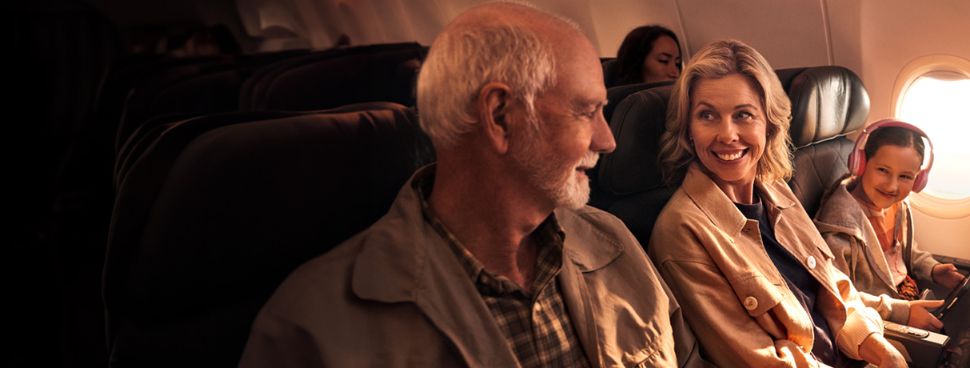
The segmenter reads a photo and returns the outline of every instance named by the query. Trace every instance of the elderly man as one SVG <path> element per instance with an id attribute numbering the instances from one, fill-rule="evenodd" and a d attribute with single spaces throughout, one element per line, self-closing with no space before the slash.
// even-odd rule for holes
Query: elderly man
<path id="1" fill-rule="evenodd" d="M 418 79 L 418 101 L 422 126 L 432 139 L 438 158 L 438 164 L 420 169 L 399 193 L 388 214 L 371 227 L 326 254 L 303 265 L 284 282 L 258 316 L 241 362 L 242 367 L 273 366 L 477 366 L 494 367 L 675 366 L 696 362 L 695 340 L 681 320 L 680 309 L 635 239 L 615 217 L 585 206 L 590 191 L 585 171 L 594 166 L 600 153 L 611 152 L 616 145 L 602 114 L 606 93 L 597 54 L 589 41 L 570 22 L 521 4 L 494 3 L 472 8 L 447 25 L 434 42 Z"/>

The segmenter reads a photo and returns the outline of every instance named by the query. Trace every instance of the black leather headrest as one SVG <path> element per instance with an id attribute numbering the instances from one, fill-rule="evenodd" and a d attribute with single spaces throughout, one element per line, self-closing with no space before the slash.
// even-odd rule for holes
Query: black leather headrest
<path id="1" fill-rule="evenodd" d="M 869 96 L 859 77 L 850 70 L 839 66 L 819 66 L 821 67 L 801 68 L 792 77 L 788 84 L 783 76 L 792 69 L 779 70 L 778 73 L 788 94 L 792 104 L 792 119 L 790 131 L 793 144 L 796 149 L 804 147 L 810 144 L 823 141 L 850 133 L 863 127 L 869 111 Z"/>
<path id="2" fill-rule="evenodd" d="M 623 99 L 636 92 L 660 86 L 671 85 L 674 81 L 664 81 L 660 82 L 642 83 L 624 85 L 620 85 L 608 88 L 607 92 L 607 96 L 609 103 L 604 108 L 604 117 L 609 122 L 611 121 L 613 113 Z"/>
<path id="3" fill-rule="evenodd" d="M 663 133 L 666 109 L 672 87 L 668 85 L 640 91 L 632 94 L 621 101 L 614 111 L 610 126 L 617 143 L 616 150 L 612 153 L 604 156 L 599 167 L 599 186 L 611 194 L 624 195 L 662 186 L 662 182 L 658 162 L 654 159 L 658 157 L 660 135 Z"/>
<path id="4" fill-rule="evenodd" d="M 617 67 L 617 63 L 615 58 L 604 58 L 600 60 L 603 71 L 605 86 L 608 88 L 615 85 L 617 77 L 616 74 Z"/>

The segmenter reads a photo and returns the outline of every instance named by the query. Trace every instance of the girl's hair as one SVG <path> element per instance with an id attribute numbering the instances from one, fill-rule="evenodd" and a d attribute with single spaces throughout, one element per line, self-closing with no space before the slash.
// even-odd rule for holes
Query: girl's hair
<path id="1" fill-rule="evenodd" d="M 866 160 L 870 159 L 875 155 L 879 148 L 885 145 L 892 145 L 902 147 L 912 147 L 919 155 L 921 162 L 924 156 L 925 145 L 921 135 L 915 131 L 902 127 L 891 126 L 887 127 L 882 127 L 877 129 L 871 133 L 864 148 Z"/>

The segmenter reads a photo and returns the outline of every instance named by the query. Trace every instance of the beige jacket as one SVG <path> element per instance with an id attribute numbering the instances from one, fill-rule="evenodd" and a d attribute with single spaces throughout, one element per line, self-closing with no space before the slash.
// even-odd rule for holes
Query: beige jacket
<path id="1" fill-rule="evenodd" d="M 858 290 L 875 295 L 883 295 L 887 297 L 878 297 L 867 295 L 867 304 L 876 308 L 885 319 L 899 323 L 906 323 L 909 315 L 908 303 L 890 298 L 900 298 L 890 275 L 889 265 L 883 252 L 874 229 L 870 223 L 863 208 L 847 189 L 853 182 L 854 178 L 845 177 L 823 197 L 822 204 L 815 217 L 815 223 L 834 255 L 834 265 L 848 275 Z M 929 252 L 921 251 L 912 238 L 913 229 L 909 205 L 905 200 L 902 204 L 903 221 L 902 226 L 903 249 L 909 249 L 909 260 L 906 265 L 910 275 L 918 280 L 932 281 L 932 269 L 938 263 Z"/>
<path id="2" fill-rule="evenodd" d="M 817 365 L 811 354 L 814 339 L 811 318 L 789 289 L 764 249 L 757 221 L 745 218 L 732 202 L 695 163 L 689 168 L 684 181 L 661 213 L 653 231 L 649 247 L 650 254 L 683 308 L 685 318 L 694 330 L 708 358 L 721 367 L 804 367 Z M 773 183 L 756 182 L 756 189 L 761 193 L 777 239 L 822 284 L 816 302 L 827 319 L 837 348 L 850 358 L 860 359 L 859 346 L 872 333 L 882 333 L 882 323 L 876 311 L 863 305 L 857 292 L 847 277 L 832 265 L 832 255 L 804 210 L 786 184 L 780 181 Z"/>
<path id="3" fill-rule="evenodd" d="M 306 263 L 289 276 L 259 313 L 242 357 L 241 367 L 517 367 L 516 358 L 487 308 L 448 245 L 423 219 L 418 196 L 410 181 L 403 187 L 388 213 L 373 226 L 325 254 Z M 555 215 L 565 234 L 563 267 L 558 277 L 566 307 L 584 351 L 594 367 L 645 366 L 669 367 L 700 364 L 696 342 L 681 318 L 679 307 L 639 244 L 618 219 L 604 212 L 588 207 L 576 211 L 556 210 Z"/>

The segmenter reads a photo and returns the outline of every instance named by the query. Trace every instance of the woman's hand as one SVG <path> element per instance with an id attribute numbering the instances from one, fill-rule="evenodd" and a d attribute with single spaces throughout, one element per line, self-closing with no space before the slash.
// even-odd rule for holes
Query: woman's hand
<path id="1" fill-rule="evenodd" d="M 859 353 L 864 360 L 881 368 L 885 367 L 890 368 L 907 368 L 908 364 L 903 356 L 885 338 L 882 334 L 876 333 L 872 333 L 862 343 L 859 348 Z"/>
<path id="2" fill-rule="evenodd" d="M 937 308 L 943 305 L 943 300 L 915 300 L 909 301 L 910 313 L 907 325 L 918 328 L 931 331 L 938 332 L 943 326 L 942 322 L 937 319 L 934 315 L 930 313 L 927 309 L 932 308 Z"/>
<path id="3" fill-rule="evenodd" d="M 965 276 L 958 271 L 957 267 L 952 264 L 938 264 L 933 267 L 931 272 L 934 282 L 943 286 L 946 288 L 951 290 L 959 284 Z"/>

